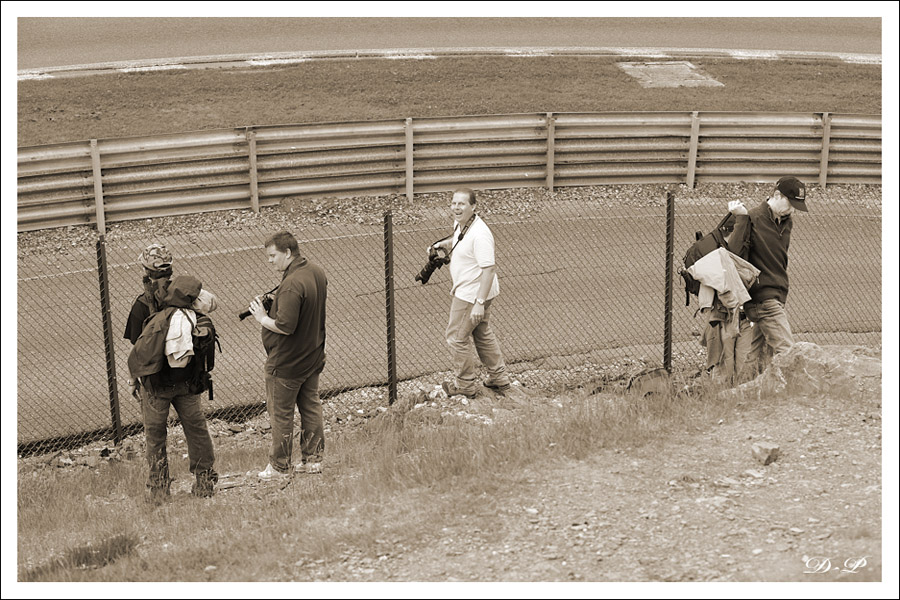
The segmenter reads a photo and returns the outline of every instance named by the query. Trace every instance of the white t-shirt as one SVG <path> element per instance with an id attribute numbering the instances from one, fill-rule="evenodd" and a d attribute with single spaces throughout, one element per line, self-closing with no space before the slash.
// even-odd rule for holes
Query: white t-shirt
<path id="1" fill-rule="evenodd" d="M 461 241 L 457 244 L 461 226 L 456 225 L 453 237 L 453 243 L 455 247 L 451 255 L 450 270 L 453 286 L 451 290 L 451 294 L 469 303 L 475 302 L 480 285 L 480 278 L 483 269 L 495 265 L 494 246 L 494 238 L 489 228 L 478 215 L 474 219 Z M 485 300 L 490 300 L 499 294 L 499 282 L 495 273 L 489 293 Z"/>

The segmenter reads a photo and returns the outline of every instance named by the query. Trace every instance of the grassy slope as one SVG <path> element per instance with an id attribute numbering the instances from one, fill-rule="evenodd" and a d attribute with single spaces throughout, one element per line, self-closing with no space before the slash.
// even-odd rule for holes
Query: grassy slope
<path id="1" fill-rule="evenodd" d="M 361 120 L 452 115 L 534 112 L 657 111 L 760 111 L 881 113 L 881 66 L 834 63 L 722 60 L 693 61 L 699 67 L 726 86 L 722 88 L 645 89 L 616 66 L 614 58 L 481 57 L 410 61 L 366 60 L 309 62 L 290 67 L 120 74 L 41 81 L 23 81 L 18 84 L 18 146 L 26 146 L 67 141 L 270 124 Z"/>
<path id="2" fill-rule="evenodd" d="M 100 476 L 87 470 L 43 471 L 35 477 L 19 477 L 18 512 L 20 577 L 26 580 L 188 581 L 204 579 L 206 565 L 220 565 L 214 579 L 234 581 L 289 578 L 296 559 L 335 561 L 348 545 L 369 553 L 383 539 L 402 539 L 407 543 L 452 515 L 471 511 L 482 494 L 491 495 L 518 483 L 518 471 L 539 456 L 549 461 L 563 456 L 580 460 L 605 447 L 636 446 L 690 425 L 708 424 L 735 409 L 735 403 L 691 398 L 676 403 L 608 402 L 602 397 L 586 397 L 566 397 L 567 410 L 561 411 L 545 400 L 534 403 L 532 416 L 492 427 L 476 427 L 457 419 L 436 426 L 404 415 L 416 397 L 404 398 L 389 415 L 331 441 L 329 469 L 322 477 L 301 477 L 283 491 L 276 485 L 222 492 L 210 501 L 178 496 L 169 506 L 154 510 L 141 500 L 146 474 L 144 460 L 109 464 Z M 82 547 L 116 539 L 119 535 L 143 548 L 137 553 L 121 548 L 124 557 L 100 571 L 78 569 L 76 555 Z M 218 439 L 217 460 L 231 472 L 256 471 L 268 439 L 265 435 L 252 444 L 231 444 Z M 183 481 L 192 478 L 175 451 L 169 455 L 176 478 Z M 95 502 L 120 497 L 110 503 Z"/>

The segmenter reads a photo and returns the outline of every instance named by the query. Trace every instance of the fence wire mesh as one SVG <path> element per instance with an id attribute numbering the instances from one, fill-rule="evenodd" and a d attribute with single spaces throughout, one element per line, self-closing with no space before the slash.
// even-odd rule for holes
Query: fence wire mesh
<path id="1" fill-rule="evenodd" d="M 650 363 L 662 364 L 665 327 L 666 208 L 661 201 L 652 206 L 611 206 L 606 202 L 548 202 L 521 212 L 481 209 L 494 234 L 502 295 L 494 302 L 492 321 L 507 362 L 558 366 L 607 361 L 636 353 Z M 413 222 L 394 223 L 392 230 L 395 329 L 385 335 L 385 232 L 382 223 L 303 226 L 294 229 L 303 254 L 324 268 L 328 277 L 327 362 L 319 387 L 324 397 L 356 387 L 388 385 L 388 338 L 393 335 L 400 381 L 450 369 L 444 334 L 450 307 L 450 268 L 438 269 L 426 286 L 413 280 L 425 263 L 427 245 L 451 233 L 450 211 Z M 111 417 L 96 248 L 74 247 L 66 252 L 18 259 L 18 441 L 21 454 L 49 450 L 111 435 Z M 109 292 L 121 419 L 125 429 L 140 427 L 140 409 L 127 392 L 127 357 L 132 345 L 122 337 L 130 306 L 142 290 L 139 254 L 151 242 L 165 243 L 175 258 L 174 273 L 195 275 L 218 297 L 219 307 L 212 315 L 223 345 L 214 370 L 215 396 L 211 403 L 204 396 L 205 410 L 237 421 L 264 411 L 263 351 L 258 323 L 237 318 L 254 296 L 276 287 L 282 276 L 267 263 L 263 243 L 275 231 L 245 224 L 241 229 L 162 236 L 150 234 L 106 242 Z M 787 310 L 796 339 L 823 344 L 869 344 L 881 341 L 881 211 L 861 207 L 815 206 L 809 214 L 796 215 L 790 250 L 790 293 Z M 709 232 L 725 213 L 729 197 L 707 197 L 689 204 L 676 202 L 674 230 L 676 267 L 697 230 Z M 696 299 L 686 308 L 681 278 L 675 273 L 672 341 L 676 347 L 696 355 L 700 351 Z"/>

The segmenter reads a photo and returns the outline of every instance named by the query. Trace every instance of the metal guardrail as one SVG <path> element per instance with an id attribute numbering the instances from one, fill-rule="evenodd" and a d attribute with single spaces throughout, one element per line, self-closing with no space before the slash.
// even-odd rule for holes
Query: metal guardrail
<path id="1" fill-rule="evenodd" d="M 820 113 L 738 113 L 736 112 L 548 113 L 452 117 L 252 127 L 142 137 L 84 141 L 18 149 L 18 231 L 95 223 L 102 234 L 105 222 L 221 210 L 252 209 L 278 204 L 282 198 L 338 197 L 448 191 L 463 183 L 474 188 L 549 187 L 644 183 L 765 182 L 788 172 L 817 184 L 881 183 L 881 116 Z"/>

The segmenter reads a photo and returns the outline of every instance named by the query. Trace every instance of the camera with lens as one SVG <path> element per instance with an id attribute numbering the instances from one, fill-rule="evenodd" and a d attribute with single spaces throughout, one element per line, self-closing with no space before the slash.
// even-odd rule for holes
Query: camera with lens
<path id="1" fill-rule="evenodd" d="M 444 265 L 450 263 L 450 258 L 446 250 L 440 247 L 436 248 L 432 247 L 429 250 L 429 259 L 427 263 L 415 277 L 415 281 L 420 281 L 423 285 L 427 284 L 434 271 L 440 268 Z"/>
<path id="2" fill-rule="evenodd" d="M 274 298 L 273 294 L 274 290 L 273 290 L 260 296 L 259 298 L 264 309 L 267 313 L 271 308 Z M 251 315 L 251 311 L 249 309 L 242 312 L 238 315 L 239 319 L 242 321 Z"/>

